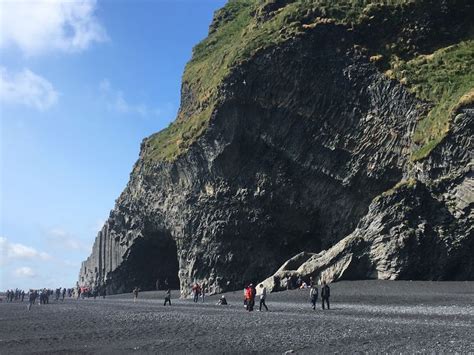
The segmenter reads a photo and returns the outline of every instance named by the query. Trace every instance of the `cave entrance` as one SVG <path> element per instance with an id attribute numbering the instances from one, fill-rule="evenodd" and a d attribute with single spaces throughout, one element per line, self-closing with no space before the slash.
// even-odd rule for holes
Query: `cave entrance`
<path id="1" fill-rule="evenodd" d="M 158 285 L 160 289 L 170 288 L 173 289 L 179 289 L 179 282 L 178 273 L 179 269 L 177 253 L 177 247 L 175 242 L 169 233 L 161 231 L 148 233 L 142 238 L 136 240 L 130 252 L 129 259 L 127 263 L 129 275 L 127 277 L 130 287 L 138 286 L 142 291 L 151 290 L 156 290 Z"/>

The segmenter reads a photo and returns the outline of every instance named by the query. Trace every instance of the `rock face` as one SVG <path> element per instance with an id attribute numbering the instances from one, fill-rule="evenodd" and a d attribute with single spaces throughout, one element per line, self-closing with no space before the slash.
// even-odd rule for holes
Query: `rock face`
<path id="1" fill-rule="evenodd" d="M 157 280 L 167 280 L 170 287 L 180 287 L 184 295 L 193 282 L 202 282 L 215 292 L 241 288 L 246 282 L 262 280 L 273 274 L 285 260 L 305 251 L 265 281 L 273 291 L 285 286 L 287 275 L 313 276 L 329 280 L 367 278 L 398 279 L 474 279 L 472 223 L 473 184 L 472 175 L 472 127 L 474 112 L 472 108 L 459 109 L 450 133 L 427 158 L 420 162 L 411 163 L 412 136 L 417 120 L 426 112 L 428 105 L 418 100 L 399 83 L 384 76 L 367 57 L 354 46 L 354 34 L 341 24 L 321 23 L 304 34 L 261 51 L 232 70 L 219 88 L 221 99 L 213 111 L 208 128 L 186 152 L 174 160 L 149 162 L 146 158 L 148 140 L 143 141 L 141 153 L 128 183 L 95 241 L 91 255 L 81 266 L 79 284 L 107 287 L 108 293 L 129 292 L 135 285 L 145 290 L 154 288 Z M 183 112 L 192 95 L 183 87 L 182 108 Z"/>
<path id="2" fill-rule="evenodd" d="M 276 291 L 287 288 L 289 280 L 299 277 L 306 279 L 312 277 L 316 282 L 360 279 L 473 280 L 474 264 L 471 256 L 474 249 L 472 205 L 474 201 L 472 165 L 472 128 L 474 124 L 474 109 L 464 109 L 456 116 L 451 132 L 432 154 L 432 158 L 414 168 L 410 173 L 418 179 L 410 178 L 373 200 L 367 213 L 352 233 L 328 250 L 312 255 L 302 253 L 289 260 L 272 276 L 263 281 L 270 290 Z"/>

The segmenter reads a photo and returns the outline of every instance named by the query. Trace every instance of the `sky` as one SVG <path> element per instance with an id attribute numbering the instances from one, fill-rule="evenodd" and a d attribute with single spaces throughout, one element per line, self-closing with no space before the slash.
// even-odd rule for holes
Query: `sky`
<path id="1" fill-rule="evenodd" d="M 138 158 L 140 143 L 145 137 L 164 128 L 174 119 L 179 106 L 181 78 L 186 62 L 190 59 L 193 46 L 206 37 L 213 12 L 224 5 L 225 0 L 0 0 L 0 290 L 13 289 L 72 287 L 76 283 L 81 263 L 90 253 L 94 239 L 128 180 L 133 165 Z"/>

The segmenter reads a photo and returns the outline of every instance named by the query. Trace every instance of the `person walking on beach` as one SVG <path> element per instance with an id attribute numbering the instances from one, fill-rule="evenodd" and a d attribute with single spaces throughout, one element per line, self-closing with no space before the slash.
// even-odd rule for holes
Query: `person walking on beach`
<path id="1" fill-rule="evenodd" d="M 256 288 L 253 284 L 249 285 L 251 286 L 251 310 L 253 311 L 255 304 L 256 292 L 257 294 L 256 289 Z"/>
<path id="2" fill-rule="evenodd" d="M 259 286 L 261 290 L 260 292 L 260 296 L 259 311 L 263 310 L 262 309 L 262 304 L 265 308 L 267 312 L 268 310 L 268 308 L 265 302 L 266 301 L 267 291 L 266 286 L 265 288 L 263 284 L 259 284 L 261 285 Z"/>
<path id="3" fill-rule="evenodd" d="M 164 305 L 165 307 L 168 302 L 171 307 L 171 290 L 169 289 L 168 288 L 165 294 L 165 295 Z"/>
<path id="4" fill-rule="evenodd" d="M 310 301 L 312 305 L 312 309 L 315 310 L 316 306 L 316 304 L 318 296 L 318 289 L 316 285 L 314 283 L 310 290 Z"/>
<path id="5" fill-rule="evenodd" d="M 244 290 L 244 307 L 247 309 L 245 310 L 249 310 L 251 295 L 251 289 L 249 284 Z"/>
<path id="6" fill-rule="evenodd" d="M 194 304 L 198 302 L 201 291 L 201 288 L 199 284 L 197 283 L 195 283 L 192 289 L 193 297 Z"/>
<path id="7" fill-rule="evenodd" d="M 37 292 L 31 289 L 30 288 L 29 295 L 29 303 L 27 308 L 28 310 L 29 311 L 34 303 L 35 303 L 37 296 Z"/>
<path id="8" fill-rule="evenodd" d="M 139 289 L 138 287 L 137 287 L 135 287 L 132 292 L 134 296 L 134 301 L 135 303 L 138 297 Z"/>
<path id="9" fill-rule="evenodd" d="M 205 286 L 206 288 L 205 284 L 203 284 L 201 290 L 201 295 L 203 304 L 204 303 L 205 295 Z"/>
<path id="10" fill-rule="evenodd" d="M 40 304 L 44 305 L 45 304 L 47 303 L 47 299 L 50 297 L 47 295 L 47 291 L 48 290 L 44 289 L 40 292 L 39 298 L 40 300 Z"/>
<path id="11" fill-rule="evenodd" d="M 66 288 L 63 288 L 62 291 L 62 301 L 64 301 L 66 293 Z"/>
<path id="12" fill-rule="evenodd" d="M 326 301 L 328 311 L 330 308 L 330 304 L 329 300 L 330 294 L 330 289 L 324 280 L 323 285 L 323 286 L 321 290 L 322 308 L 324 311 L 325 307 L 325 303 Z"/>
<path id="13" fill-rule="evenodd" d="M 247 289 L 246 291 L 247 305 L 247 309 L 249 312 L 253 311 L 254 306 L 255 304 L 255 300 L 256 290 L 252 283 L 250 284 Z"/>
<path id="14" fill-rule="evenodd" d="M 244 300 L 243 305 L 244 303 L 244 308 L 246 308 L 247 310 L 248 296 L 248 285 L 246 288 L 244 285 Z"/>

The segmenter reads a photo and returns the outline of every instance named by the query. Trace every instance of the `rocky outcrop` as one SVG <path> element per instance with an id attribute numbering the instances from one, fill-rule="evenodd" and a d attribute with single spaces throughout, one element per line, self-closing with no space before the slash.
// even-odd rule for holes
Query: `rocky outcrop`
<path id="1" fill-rule="evenodd" d="M 300 262 L 293 263 L 292 267 L 286 267 L 293 259 L 286 263 L 272 276 L 262 282 L 270 289 L 274 291 L 287 288 L 289 280 L 301 277 L 307 280 L 311 277 L 320 283 L 341 280 L 370 279 L 472 280 L 474 273 L 474 262 L 471 256 L 474 250 L 473 221 L 474 186 L 472 156 L 472 129 L 474 121 L 474 109 L 468 108 L 461 111 L 455 118 L 451 132 L 435 150 L 431 158 L 415 166 L 409 178 L 373 200 L 366 215 L 361 220 L 354 232 L 326 251 L 304 258 L 299 254 Z"/>
<path id="2" fill-rule="evenodd" d="M 149 140 L 144 140 L 129 182 L 95 241 L 91 255 L 82 265 L 79 283 L 106 287 L 109 293 L 126 292 L 137 286 L 143 289 L 153 289 L 158 279 L 185 292 L 194 281 L 202 282 L 215 292 L 240 288 L 247 282 L 264 279 L 275 272 L 284 261 L 303 251 L 307 251 L 279 270 L 277 276 L 293 272 L 304 276 L 315 275 L 329 279 L 372 278 L 469 279 L 473 277 L 472 262 L 465 252 L 473 250 L 470 233 L 472 198 L 471 178 L 465 167 L 470 157 L 470 136 L 465 129 L 473 115 L 466 109 L 456 119 L 459 130 L 450 135 L 429 159 L 417 164 L 410 163 L 411 139 L 416 122 L 428 108 L 397 82 L 386 78 L 355 45 L 354 34 L 344 26 L 333 23 L 321 23 L 288 41 L 259 51 L 249 60 L 234 68 L 219 87 L 220 100 L 214 109 L 207 129 L 186 152 L 172 161 L 152 161 L 148 160 Z M 193 96 L 183 86 L 182 113 Z M 404 179 L 416 182 L 397 187 L 393 192 L 377 197 Z M 234 15 L 222 13 L 214 26 Z M 432 264 L 436 254 L 441 262 L 437 265 Z M 276 290 L 272 277 L 267 283 Z"/>

